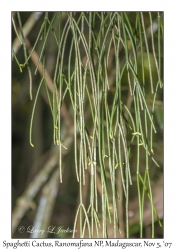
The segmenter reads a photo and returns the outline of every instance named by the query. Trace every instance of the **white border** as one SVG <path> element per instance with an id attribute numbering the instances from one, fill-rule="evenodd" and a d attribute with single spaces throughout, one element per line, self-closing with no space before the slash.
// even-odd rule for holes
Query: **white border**
<path id="1" fill-rule="evenodd" d="M 6 1 L 0 4 L 1 9 L 0 22 L 1 27 L 0 32 L 0 56 L 1 60 L 0 69 L 0 120 L 0 183 L 0 198 L 1 202 L 0 209 L 0 237 L 1 239 L 10 241 L 11 237 L 11 122 L 12 124 L 11 117 L 11 11 L 15 10 L 24 11 L 28 10 L 32 11 L 35 10 L 40 11 L 44 10 L 51 11 L 55 10 L 80 11 L 85 10 L 90 11 L 142 11 L 164 11 L 164 66 L 164 82 L 165 86 L 164 91 L 164 130 L 164 167 L 165 171 L 164 194 L 164 213 L 165 217 L 164 226 L 164 242 L 173 242 L 175 246 L 174 226 L 175 220 L 175 208 L 174 204 L 175 198 L 174 192 L 175 166 L 174 158 L 175 152 L 175 137 L 174 133 L 175 115 L 175 106 L 174 102 L 175 98 L 175 79 L 174 75 L 175 69 L 175 42 L 174 33 L 175 18 L 173 1 L 155 1 L 157 0 L 135 1 L 103 1 L 94 0 L 82 1 L 48 1 L 35 1 L 29 0 L 31 1 Z"/>

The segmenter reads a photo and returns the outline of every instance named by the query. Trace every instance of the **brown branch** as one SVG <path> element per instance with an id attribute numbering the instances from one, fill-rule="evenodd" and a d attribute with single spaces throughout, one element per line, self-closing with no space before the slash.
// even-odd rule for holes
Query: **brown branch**
<path id="1" fill-rule="evenodd" d="M 52 175 L 48 183 L 46 183 L 42 190 L 42 194 L 40 198 L 39 204 L 37 210 L 36 217 L 34 223 L 34 228 L 45 229 L 43 233 L 42 235 L 39 230 L 34 231 L 31 236 L 31 238 L 46 238 L 48 233 L 48 230 L 47 230 L 49 226 L 52 214 L 55 202 L 59 187 L 60 181 L 59 169 L 57 168 Z"/>
<path id="2" fill-rule="evenodd" d="M 54 146 L 51 155 L 49 159 L 44 165 L 42 169 L 35 177 L 30 183 L 29 185 L 21 196 L 21 197 L 18 198 L 16 202 L 16 206 L 13 211 L 12 216 L 12 233 L 13 235 L 19 223 L 25 214 L 27 210 L 35 208 L 35 204 L 33 200 L 39 191 L 42 186 L 48 179 L 51 172 L 57 164 L 58 162 L 58 149 L 57 151 L 58 146 Z M 69 149 L 71 144 L 72 144 L 73 138 L 72 136 L 67 136 L 67 138 L 64 142 L 65 146 Z M 69 150 L 66 150 L 62 151 L 63 156 L 68 155 L 66 154 L 70 151 Z"/>
<path id="3" fill-rule="evenodd" d="M 46 182 L 49 177 L 50 172 L 51 172 L 57 163 L 58 159 L 58 155 L 56 151 L 54 150 L 48 161 L 47 161 L 43 167 L 43 168 L 35 177 L 31 182 L 27 188 L 21 196 L 21 197 L 18 198 L 16 202 L 16 206 L 13 211 L 12 216 L 12 233 L 13 235 L 19 223 L 28 209 L 33 208 L 35 208 L 35 205 L 33 201 L 34 197 L 36 196 L 42 185 Z"/>
<path id="4" fill-rule="evenodd" d="M 38 20 L 42 14 L 42 12 L 33 12 L 28 19 L 24 25 L 23 28 L 22 27 L 24 37 L 27 37 L 28 35 L 31 31 L 35 24 Z M 15 53 L 16 53 L 16 55 L 19 50 L 21 46 L 21 44 L 18 38 L 19 37 L 16 37 L 13 42 L 12 47 Z M 12 57 L 13 59 L 13 54 Z M 14 16 L 14 13 L 13 14 Z"/>

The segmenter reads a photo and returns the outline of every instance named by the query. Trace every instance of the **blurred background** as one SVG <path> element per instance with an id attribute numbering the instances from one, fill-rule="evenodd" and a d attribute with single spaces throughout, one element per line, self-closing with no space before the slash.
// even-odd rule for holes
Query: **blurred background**
<path id="1" fill-rule="evenodd" d="M 34 101 L 41 79 L 42 72 L 38 72 L 34 74 L 43 43 L 43 34 L 41 34 L 32 56 L 28 62 L 30 67 L 33 85 L 33 101 L 30 100 L 29 87 L 29 76 L 27 67 L 24 67 L 21 73 L 17 63 L 12 55 L 12 238 L 19 238 L 41 237 L 50 238 L 68 238 L 72 237 L 72 233 L 76 211 L 79 201 L 79 185 L 76 178 L 74 159 L 73 132 L 73 113 L 70 98 L 65 97 L 62 107 L 61 118 L 61 129 L 62 137 L 67 148 L 62 148 L 63 170 L 63 180 L 61 184 L 59 181 L 59 174 L 55 171 L 58 167 L 59 158 L 58 147 L 53 144 L 53 120 L 47 96 L 44 85 L 42 85 L 37 101 L 34 116 L 32 134 L 34 149 L 29 142 L 29 134 L 31 118 Z M 163 89 L 159 89 L 155 103 L 154 121 L 157 131 L 153 136 L 154 157 L 160 166 L 158 169 L 150 160 L 150 176 L 152 184 L 153 199 L 157 212 L 162 223 L 163 223 Z M 139 238 L 139 216 L 135 165 L 136 163 L 136 146 L 134 146 L 130 160 L 131 166 L 131 172 L 133 184 L 129 195 L 129 214 L 130 238 Z M 20 15 L 24 33 L 26 46 L 28 56 L 34 45 L 42 24 L 46 14 L 42 12 L 21 12 Z M 50 32 L 45 48 L 47 76 L 48 82 L 52 87 L 57 53 L 58 49 L 54 37 L 54 32 Z M 42 228 L 46 225 L 63 226 L 65 229 L 70 228 L 70 233 L 64 232 L 60 232 L 59 234 L 47 233 L 40 235 L 24 232 L 22 235 L 18 230 L 18 224 L 27 228 L 31 225 L 36 228 Z M 114 96 L 115 88 L 115 67 L 114 63 L 115 51 L 113 47 L 111 47 L 109 59 L 108 71 L 110 86 L 108 93 L 108 101 L 109 105 Z M 158 78 L 153 56 L 149 15 L 145 12 L 144 17 L 152 69 L 153 82 L 157 83 Z M 128 76 L 125 70 L 122 80 L 121 97 L 124 103 L 130 106 L 130 111 L 134 113 L 133 100 L 129 95 Z M 151 238 L 151 211 L 149 201 L 145 197 L 144 220 L 144 238 Z M 144 65 L 146 88 L 146 99 L 148 107 L 151 111 L 153 97 L 150 90 L 150 80 L 147 55 L 145 51 L 144 61 Z M 20 63 L 25 63 L 23 47 L 20 43 L 12 25 L 12 47 Z M 68 75 L 68 65 L 70 46 L 72 40 L 71 31 L 66 41 L 64 59 L 64 74 Z M 90 184 L 90 172 L 87 170 L 85 174 L 86 184 L 83 190 L 84 205 L 88 204 Z M 163 238 L 163 229 L 155 218 L 155 238 Z M 90 108 L 88 104 L 85 107 L 85 117 L 87 121 L 87 125 L 90 132 L 92 126 L 90 116 Z M 156 42 L 158 38 L 157 26 L 157 13 L 152 13 L 154 36 Z M 140 171 L 144 174 L 145 164 L 145 153 L 141 149 L 140 162 Z M 61 18 L 61 32 L 62 32 L 68 17 L 66 13 L 62 12 L 57 18 Z M 131 24 L 135 26 L 136 15 L 135 11 L 127 14 Z M 17 30 L 19 31 L 19 24 L 16 11 L 11 14 Z M 113 225 L 107 222 L 108 228 L 108 237 L 113 238 Z M 141 58 L 138 52 L 138 76 L 141 80 Z M 122 66 L 125 57 L 124 51 L 121 46 L 120 53 L 120 61 Z M 161 64 L 163 65 L 163 39 L 161 36 Z M 53 28 L 57 34 L 59 28 L 58 22 L 53 22 Z M 133 57 L 129 38 L 128 41 L 128 47 L 131 59 Z M 94 25 L 97 33 L 100 26 L 100 20 Z M 41 222 L 39 215 L 44 212 L 46 218 Z M 76 21 L 81 16 L 78 12 L 73 14 Z M 86 57 L 82 50 L 82 64 L 86 62 Z M 88 36 L 88 28 L 85 24 L 84 28 L 85 36 Z M 49 12 L 48 17 L 50 21 L 55 13 Z M 158 46 L 155 41 L 155 50 L 157 56 Z M 163 66 L 161 67 L 161 77 L 163 77 Z M 163 23 L 163 13 L 160 13 L 161 19 Z M 86 231 L 84 236 L 89 237 Z M 100 186 L 98 190 L 100 199 Z M 94 65 L 96 62 L 94 55 Z M 47 202 L 48 206 L 43 205 Z M 118 237 L 122 237 L 119 233 Z"/>

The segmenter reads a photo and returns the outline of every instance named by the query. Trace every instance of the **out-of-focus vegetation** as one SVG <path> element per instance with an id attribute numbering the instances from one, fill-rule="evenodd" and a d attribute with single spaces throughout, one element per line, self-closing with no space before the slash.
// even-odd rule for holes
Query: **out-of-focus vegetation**
<path id="1" fill-rule="evenodd" d="M 155 12 L 103 13 L 88 12 L 62 13 L 23 12 L 19 13 L 13 12 L 12 17 L 12 166 L 12 233 L 14 238 L 45 237 L 72 238 L 72 231 L 78 230 L 73 237 L 130 237 L 138 238 L 163 237 L 163 87 L 163 14 Z M 20 234 L 17 230 L 19 223 L 27 228 L 32 225 L 35 229 L 45 229 L 45 234 L 27 232 Z M 57 234 L 47 233 L 49 225 L 71 229 L 69 233 L 61 231 Z"/>

